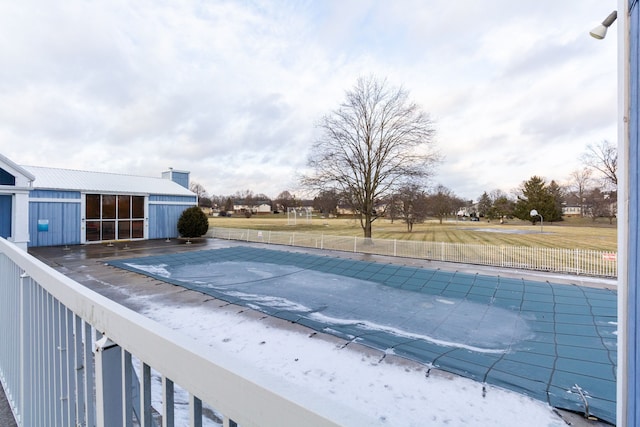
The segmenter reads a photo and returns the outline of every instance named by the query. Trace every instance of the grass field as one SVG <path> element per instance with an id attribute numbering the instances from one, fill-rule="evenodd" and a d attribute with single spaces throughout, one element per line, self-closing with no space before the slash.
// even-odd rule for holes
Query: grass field
<path id="1" fill-rule="evenodd" d="M 387 219 L 377 219 L 373 225 L 373 238 L 457 243 L 562 248 L 575 249 L 573 248 L 607 251 L 617 251 L 617 231 L 615 223 L 611 226 L 605 218 L 595 223 L 587 219 L 570 218 L 559 223 L 543 224 L 542 231 L 539 222 L 535 227 L 528 222 L 513 219 L 504 224 L 493 222 L 446 221 L 441 224 L 437 221 L 430 221 L 415 225 L 412 233 L 406 232 L 406 225 L 401 221 L 397 220 L 393 222 Z M 217 227 L 319 234 L 338 236 L 363 236 L 358 220 L 341 218 L 321 218 L 314 215 L 310 221 L 299 217 L 294 225 L 285 215 L 255 215 L 249 219 L 242 216 L 228 217 L 210 217 L 209 222 L 210 227 Z"/>

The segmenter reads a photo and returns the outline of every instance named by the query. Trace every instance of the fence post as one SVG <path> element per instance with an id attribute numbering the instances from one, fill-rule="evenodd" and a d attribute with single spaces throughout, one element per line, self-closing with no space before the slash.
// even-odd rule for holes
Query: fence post
<path id="1" fill-rule="evenodd" d="M 121 397 L 123 393 L 122 375 L 121 373 L 122 367 L 121 348 L 105 336 L 95 343 L 95 362 L 96 366 L 95 375 L 96 397 L 96 421 L 98 427 L 108 427 L 122 424 L 123 420 L 123 403 Z"/>
<path id="2" fill-rule="evenodd" d="M 397 241 L 395 238 L 393 242 L 394 244 L 394 252 L 393 250 L 394 256 L 397 256 Z"/>
<path id="3" fill-rule="evenodd" d="M 353 252 L 356 253 L 357 253 L 357 238 L 358 237 L 354 236 L 354 247 Z"/>

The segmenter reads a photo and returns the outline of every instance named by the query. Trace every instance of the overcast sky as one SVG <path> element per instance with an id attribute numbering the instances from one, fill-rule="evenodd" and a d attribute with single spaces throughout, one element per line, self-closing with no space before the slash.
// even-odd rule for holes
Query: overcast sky
<path id="1" fill-rule="evenodd" d="M 158 176 L 169 167 L 191 171 L 191 180 L 202 184 L 210 194 L 227 195 L 246 189 L 275 198 L 283 189 L 299 194 L 295 175 L 305 167 L 308 151 L 318 133 L 317 120 L 337 107 L 360 76 L 375 75 L 404 88 L 435 122 L 437 145 L 445 157 L 432 182 L 445 185 L 461 197 L 477 200 L 484 190 L 511 190 L 534 175 L 565 182 L 570 172 L 580 167 L 579 157 L 588 144 L 606 140 L 616 143 L 616 23 L 605 40 L 597 41 L 587 34 L 618 5 L 614 0 L 553 0 L 249 1 L 66 0 L 57 2 L 23 0 L 0 2 L 0 152 L 18 164 Z"/>

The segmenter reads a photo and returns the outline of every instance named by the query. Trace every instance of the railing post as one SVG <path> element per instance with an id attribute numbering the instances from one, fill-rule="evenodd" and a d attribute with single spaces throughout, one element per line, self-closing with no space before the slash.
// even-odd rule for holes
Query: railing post
<path id="1" fill-rule="evenodd" d="M 96 388 L 96 422 L 98 427 L 107 427 L 121 425 L 123 420 L 123 406 L 121 397 L 123 393 L 121 348 L 110 340 L 104 335 L 96 344 L 95 350 L 96 378 L 95 384 Z"/>
<path id="2" fill-rule="evenodd" d="M 24 287 L 26 286 L 25 281 L 30 277 L 24 271 L 20 276 L 19 298 L 20 326 L 19 336 L 20 342 L 20 360 L 19 373 L 20 383 L 19 398 L 20 400 L 18 404 L 19 414 L 18 414 L 21 425 L 30 425 L 32 421 L 26 416 L 26 406 L 25 402 L 27 397 L 26 387 L 31 387 L 30 369 L 25 369 L 25 362 L 31 363 L 31 356 L 26 341 L 26 332 L 28 328 L 27 321 L 28 311 L 25 307 L 25 292 Z"/>
<path id="3" fill-rule="evenodd" d="M 80 317 L 74 315 L 75 331 L 73 344 L 75 379 L 75 415 L 76 421 L 80 426 L 85 420 L 85 402 L 86 396 L 84 393 L 84 382 L 83 380 L 86 370 L 83 364 L 82 321 Z"/>
<path id="4" fill-rule="evenodd" d="M 96 425 L 96 407 L 93 399 L 92 398 L 94 390 L 95 365 L 91 343 L 92 341 L 92 335 L 93 327 L 88 323 L 84 323 L 84 342 L 82 359 L 84 368 L 84 385 L 83 392 L 85 399 L 85 406 L 86 410 L 85 415 L 85 425 Z"/>
<path id="5" fill-rule="evenodd" d="M 223 427 L 237 427 L 237 423 L 234 421 L 230 419 L 225 417 L 225 418 L 223 421 Z"/>
<path id="6" fill-rule="evenodd" d="M 190 393 L 189 398 L 190 427 L 202 427 L 202 403 L 200 399 L 191 394 Z"/>
<path id="7" fill-rule="evenodd" d="M 133 399 L 139 395 L 139 388 L 134 388 L 134 375 L 132 363 L 132 357 L 130 353 L 126 351 L 121 351 L 122 361 L 122 370 L 121 372 L 123 384 L 122 397 L 121 399 L 123 407 L 123 412 L 122 427 L 132 427 L 133 423 L 133 415 L 135 411 L 134 405 L 132 405 Z M 140 417 L 140 411 L 138 408 L 137 412 L 137 416 Z"/>
<path id="8" fill-rule="evenodd" d="M 174 427 L 174 385 L 173 381 L 163 376 L 162 380 L 163 400 L 163 406 L 162 427 Z"/>
<path id="9" fill-rule="evenodd" d="M 140 382 L 141 386 L 141 410 L 139 422 L 141 427 L 152 427 L 151 396 L 151 370 L 150 366 L 143 362 Z"/>

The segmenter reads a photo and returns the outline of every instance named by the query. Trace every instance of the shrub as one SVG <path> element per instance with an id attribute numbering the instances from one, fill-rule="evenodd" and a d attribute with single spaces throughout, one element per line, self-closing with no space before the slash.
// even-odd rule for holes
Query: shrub
<path id="1" fill-rule="evenodd" d="M 178 231 L 182 237 L 191 238 L 199 237 L 205 234 L 208 230 L 208 220 L 206 215 L 198 206 L 193 206 L 183 211 L 177 223 Z"/>

